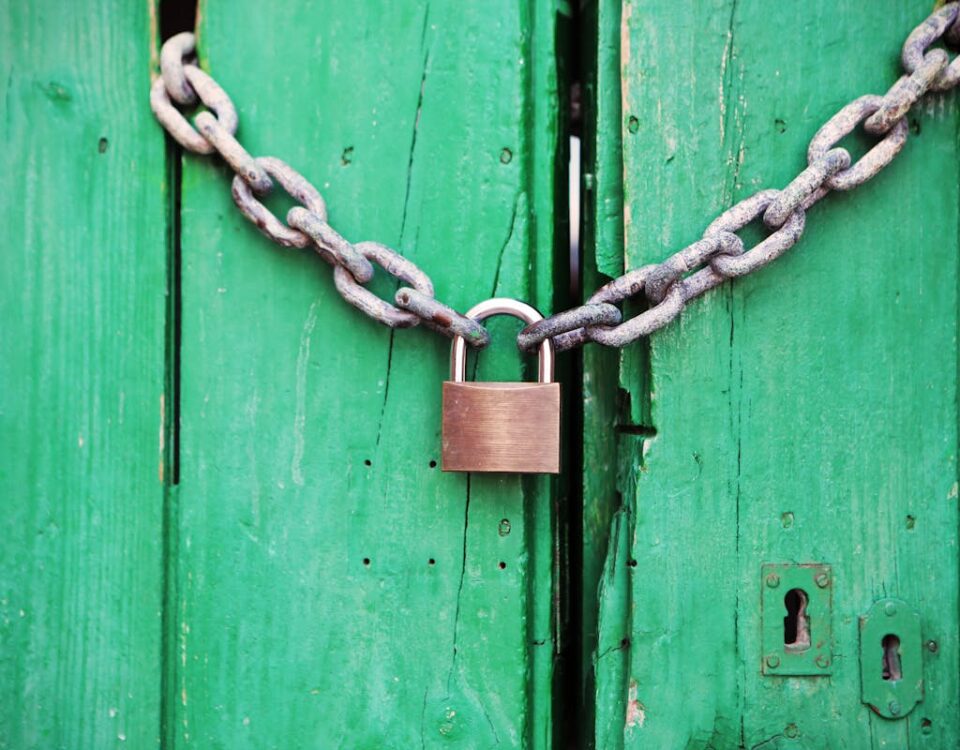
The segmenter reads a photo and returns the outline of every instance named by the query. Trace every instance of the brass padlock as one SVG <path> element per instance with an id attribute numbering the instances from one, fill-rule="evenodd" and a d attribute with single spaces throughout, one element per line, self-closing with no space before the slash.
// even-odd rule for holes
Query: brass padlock
<path id="1" fill-rule="evenodd" d="M 540 345 L 538 382 L 466 382 L 466 344 L 464 338 L 454 337 L 451 358 L 451 380 L 443 382 L 442 399 L 442 469 L 446 471 L 473 472 L 560 473 L 560 384 L 553 382 L 554 349 L 549 338 Z M 514 299 L 494 298 L 478 304 L 467 312 L 467 316 L 479 320 L 498 314 L 512 315 L 530 324 L 543 318 L 533 307 Z"/>

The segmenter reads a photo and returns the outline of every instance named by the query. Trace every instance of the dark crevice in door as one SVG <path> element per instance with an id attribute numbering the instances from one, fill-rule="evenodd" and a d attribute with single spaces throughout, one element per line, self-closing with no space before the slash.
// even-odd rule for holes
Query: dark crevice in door
<path id="1" fill-rule="evenodd" d="M 575 407 L 577 468 L 570 478 L 575 491 L 570 521 L 573 577 L 572 597 L 577 641 L 577 663 L 566 709 L 576 713 L 576 726 L 558 747 L 587 749 L 608 743 L 624 726 L 600 732 L 597 723 L 598 658 L 604 652 L 605 697 L 619 701 L 625 713 L 629 687 L 630 619 L 622 608 L 622 588 L 637 571 L 628 549 L 633 516 L 621 495 L 620 451 L 629 452 L 641 438 L 653 436 L 649 420 L 635 418 L 619 387 L 621 364 L 620 352 L 590 344 L 576 351 L 578 400 Z M 620 121 L 619 50 L 620 3 L 616 0 L 584 0 L 576 4 L 571 81 L 575 87 L 577 133 L 580 137 L 581 178 L 579 182 L 580 244 L 575 300 L 579 301 L 622 271 L 622 217 L 618 209 L 622 187 L 622 161 L 617 128 L 600 129 L 600 120 Z M 611 682 L 623 679 L 622 692 L 615 699 Z M 605 705 L 599 714 L 617 713 L 617 709 Z M 633 376 L 645 377 L 642 366 Z"/>
<path id="2" fill-rule="evenodd" d="M 810 640 L 809 619 L 807 614 L 808 596 L 806 592 L 801 589 L 792 589 L 785 594 L 784 603 L 787 614 L 784 620 L 784 647 L 786 651 L 798 652 L 809 649 L 811 644 Z"/>
<path id="3" fill-rule="evenodd" d="M 197 0 L 159 0 L 159 16 L 160 42 L 180 32 L 194 30 L 197 16 Z"/>
<path id="4" fill-rule="evenodd" d="M 561 360 L 564 389 L 563 417 L 564 475 L 558 489 L 560 501 L 556 504 L 561 537 L 560 606 L 561 631 L 558 637 L 559 651 L 555 679 L 554 746 L 561 749 L 582 747 L 580 740 L 585 729 L 581 710 L 583 677 L 581 659 L 582 648 L 583 538 L 582 493 L 582 361 L 579 353 L 571 353 Z M 558 95 L 558 146 L 556 175 L 555 209 L 557 233 L 555 252 L 556 264 L 553 310 L 565 309 L 579 302 L 582 261 L 579 200 L 581 180 L 580 160 L 581 110 L 580 3 L 573 3 L 558 13 L 556 32 Z"/>
<path id="5" fill-rule="evenodd" d="M 882 664 L 882 679 L 885 681 L 898 681 L 902 679 L 902 670 L 900 646 L 900 640 L 898 636 L 894 634 L 888 634 L 882 640 L 883 659 Z"/>
<path id="6" fill-rule="evenodd" d="M 179 528 L 178 487 L 180 480 L 180 445 L 182 268 L 181 223 L 182 149 L 168 134 L 165 138 L 167 220 L 167 262 L 165 330 L 165 378 L 163 423 L 162 480 L 164 484 L 164 501 L 162 527 L 162 559 L 163 563 L 160 664 L 160 748 L 175 748 L 176 685 L 177 681 L 176 655 L 178 638 L 176 620 L 178 592 L 178 532 Z M 153 41 L 158 49 L 164 40 L 177 33 L 193 29 L 197 11 L 197 0 L 159 0 L 157 5 L 159 38 Z"/>

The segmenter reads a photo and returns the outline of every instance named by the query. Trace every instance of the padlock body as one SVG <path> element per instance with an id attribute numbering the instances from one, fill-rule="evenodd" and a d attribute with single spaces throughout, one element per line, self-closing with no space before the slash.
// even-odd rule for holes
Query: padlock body
<path id="1" fill-rule="evenodd" d="M 442 467 L 443 471 L 533 473 L 560 473 L 560 383 L 505 382 L 462 382 L 444 381 L 442 397 Z"/>

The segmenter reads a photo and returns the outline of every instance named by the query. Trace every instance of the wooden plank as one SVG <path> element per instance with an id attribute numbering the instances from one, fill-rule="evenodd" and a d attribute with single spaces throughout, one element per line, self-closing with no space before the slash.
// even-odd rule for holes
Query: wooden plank
<path id="1" fill-rule="evenodd" d="M 422 329 L 391 333 L 344 303 L 333 289 L 330 270 L 311 253 L 277 249 L 259 235 L 231 206 L 226 169 L 206 159 L 186 159 L 183 180 L 182 454 L 176 580 L 175 742 L 181 746 L 329 747 L 546 746 L 550 743 L 555 528 L 549 479 L 441 474 L 439 468 L 440 386 L 447 372 L 449 343 Z M 515 296 L 549 308 L 552 294 L 553 200 L 556 144 L 554 30 L 556 9 L 549 4 L 459 2 L 347 4 L 297 2 L 258 21 L 259 4 L 210 1 L 201 5 L 202 61 L 233 96 L 241 115 L 240 139 L 252 152 L 286 159 L 316 183 L 329 202 L 332 224 L 351 240 L 375 239 L 396 247 L 431 274 L 440 297 L 461 310 L 490 295 Z M 479 375 L 488 380 L 520 377 L 511 322 L 494 321 L 495 344 L 480 357 Z M 372 288 L 389 299 L 394 286 L 378 277 Z"/>
<path id="2" fill-rule="evenodd" d="M 163 485 L 157 473 L 162 471 L 167 241 L 164 142 L 146 104 L 152 63 L 151 4 L 99 0 L 80 3 L 6 3 L 0 13 L 0 111 L 4 148 L 2 222 L 5 238 L 0 310 L 0 495 L 3 499 L 5 537 L 0 554 L 0 748 L 156 747 L 160 728 Z"/>
<path id="3" fill-rule="evenodd" d="M 914 138 L 886 172 L 851 194 L 833 196 L 811 211 L 801 244 L 766 270 L 710 293 L 687 311 L 680 322 L 651 340 L 648 361 L 641 346 L 621 359 L 621 386 L 630 398 L 620 418 L 657 435 L 622 447 L 624 497 L 633 519 L 629 593 L 611 591 L 630 633 L 630 660 L 620 679 L 621 702 L 598 704 L 597 733 L 603 747 L 777 747 L 796 735 L 805 747 L 907 746 L 922 739 L 937 747 L 958 745 L 957 501 L 957 106 L 954 94 L 923 105 L 910 118 Z M 627 265 L 632 267 L 660 260 L 696 238 L 721 209 L 763 187 L 781 187 L 802 168 L 809 138 L 842 104 L 863 93 L 882 93 L 900 74 L 898 55 L 903 39 L 930 8 L 896 3 L 788 2 L 771 9 L 726 0 L 702 3 L 629 0 L 622 9 L 623 117 L 605 127 L 623 128 Z M 815 562 L 833 565 L 834 662 L 830 678 L 763 677 L 760 673 L 760 565 L 765 562 Z M 888 723 L 860 704 L 857 617 L 882 595 L 898 595 L 921 611 L 924 635 L 939 644 L 924 657 L 926 699 L 906 720 Z M 599 663 L 598 685 L 618 676 Z"/>

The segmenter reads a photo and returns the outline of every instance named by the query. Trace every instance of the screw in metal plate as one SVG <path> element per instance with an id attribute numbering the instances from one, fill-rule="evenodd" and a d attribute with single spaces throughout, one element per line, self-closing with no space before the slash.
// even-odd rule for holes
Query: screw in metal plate
<path id="1" fill-rule="evenodd" d="M 817 666 L 821 668 L 825 668 L 829 667 L 830 663 L 830 658 L 823 654 L 821 654 L 816 657 L 815 662 Z"/>
<path id="2" fill-rule="evenodd" d="M 793 739 L 799 736 L 799 729 L 795 723 L 790 723 L 785 727 L 784 734 L 787 738 Z"/>
<path id="3" fill-rule="evenodd" d="M 775 655 L 768 655 L 765 661 L 766 665 L 770 668 L 777 668 L 780 664 L 780 658 Z"/>
<path id="4" fill-rule="evenodd" d="M 889 702 L 888 706 L 888 710 L 891 715 L 896 716 L 901 713 L 901 708 L 899 703 L 895 700 Z"/>
<path id="5" fill-rule="evenodd" d="M 766 585 L 771 588 L 775 588 L 779 586 L 780 582 L 780 577 L 774 573 L 770 573 L 766 578 Z"/>
<path id="6" fill-rule="evenodd" d="M 932 653 L 937 653 L 939 647 L 937 642 L 931 639 L 927 641 L 926 646 L 928 650 Z"/>
<path id="7" fill-rule="evenodd" d="M 830 579 L 828 573 L 822 572 L 815 577 L 815 582 L 818 587 L 823 588 L 827 587 L 830 583 Z"/>
<path id="8" fill-rule="evenodd" d="M 885 606 L 884 611 L 887 616 L 893 616 L 896 614 L 897 610 L 896 604 L 892 602 L 888 602 Z"/>

